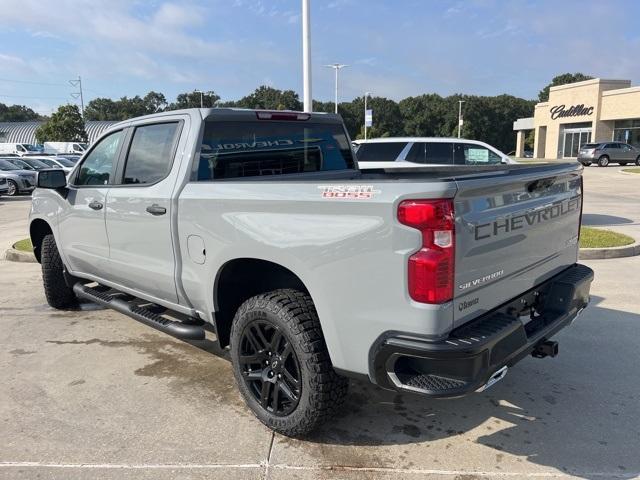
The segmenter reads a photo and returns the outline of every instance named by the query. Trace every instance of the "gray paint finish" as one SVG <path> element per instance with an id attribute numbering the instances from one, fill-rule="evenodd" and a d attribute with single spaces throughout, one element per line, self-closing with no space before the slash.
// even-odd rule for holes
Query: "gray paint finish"
<path id="1" fill-rule="evenodd" d="M 334 367 L 367 375 L 369 349 L 378 336 L 392 329 L 436 339 L 444 337 L 455 325 L 476 316 L 523 292 L 576 260 L 577 244 L 562 245 L 578 233 L 578 213 L 573 212 L 557 220 L 535 224 L 488 242 L 474 240 L 473 226 L 519 215 L 577 196 L 581 168 L 577 163 L 551 167 L 506 165 L 489 169 L 458 167 L 372 174 L 351 171 L 342 179 L 322 179 L 313 175 L 281 182 L 279 177 L 213 182 L 190 182 L 194 164 L 198 159 L 204 119 L 211 116 L 219 120 L 255 119 L 255 112 L 224 109 L 197 109 L 150 116 L 119 124 L 115 129 L 179 118 L 185 121 L 170 175 L 154 187 L 102 187 L 89 194 L 87 189 L 70 189 L 73 194 L 66 198 L 53 191 L 37 189 L 30 219 L 43 218 L 53 227 L 63 259 L 74 275 L 93 280 L 189 315 L 199 315 L 211 323 L 216 310 L 215 285 L 222 265 L 236 258 L 254 258 L 274 262 L 291 270 L 303 281 L 315 302 Z M 456 285 L 504 269 L 504 276 L 474 292 L 483 298 L 462 316 L 456 312 L 456 303 L 472 295 L 468 292 L 441 306 L 411 301 L 407 289 L 407 260 L 421 245 L 421 233 L 397 222 L 397 206 L 403 199 L 456 198 Z M 371 199 L 327 199 L 322 196 L 324 186 L 355 185 L 370 187 L 375 193 Z M 160 229 L 155 222 L 159 219 L 142 214 L 147 203 L 164 202 L 168 208 Z M 200 237 L 207 253 L 204 259 L 190 254 L 189 238 Z M 530 195 L 525 191 L 531 183 L 549 177 L 554 177 L 551 187 Z M 98 193 L 107 206 L 97 213 L 85 207 Z M 340 122 L 338 116 L 317 114 L 318 122 Z"/>

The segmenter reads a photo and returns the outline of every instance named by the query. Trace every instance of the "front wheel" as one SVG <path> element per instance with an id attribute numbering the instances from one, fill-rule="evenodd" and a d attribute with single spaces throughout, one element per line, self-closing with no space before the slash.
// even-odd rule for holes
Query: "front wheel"
<path id="1" fill-rule="evenodd" d="M 609 157 L 607 156 L 603 156 L 598 159 L 598 166 L 601 167 L 607 167 L 609 163 Z"/>
<path id="2" fill-rule="evenodd" d="M 19 191 L 18 187 L 16 182 L 10 179 L 8 181 L 8 190 L 7 195 L 10 196 L 14 196 L 18 195 Z"/>
<path id="3" fill-rule="evenodd" d="M 252 297 L 241 305 L 234 318 L 231 333 L 231 357 L 235 378 L 246 403 L 258 419 L 271 429 L 288 436 L 301 436 L 310 432 L 331 416 L 344 401 L 349 381 L 336 373 L 332 366 L 313 302 L 309 295 L 296 290 L 282 289 Z"/>
<path id="4" fill-rule="evenodd" d="M 53 234 L 48 234 L 43 238 L 41 249 L 41 262 L 44 290 L 47 303 L 52 307 L 58 309 L 63 309 L 75 305 L 77 300 L 72 288 L 69 287 L 65 281 L 64 266 L 57 247 Z"/>

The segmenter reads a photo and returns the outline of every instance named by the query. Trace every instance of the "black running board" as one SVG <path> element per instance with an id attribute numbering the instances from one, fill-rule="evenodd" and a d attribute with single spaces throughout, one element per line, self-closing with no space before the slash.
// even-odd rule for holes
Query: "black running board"
<path id="1" fill-rule="evenodd" d="M 76 283 L 73 287 L 73 292 L 79 297 L 112 309 L 129 316 L 134 319 L 140 322 L 181 339 L 190 340 L 205 340 L 205 329 L 200 325 L 187 324 L 177 321 L 173 321 L 163 317 L 146 308 L 131 303 L 107 292 L 98 290 L 79 283 Z"/>

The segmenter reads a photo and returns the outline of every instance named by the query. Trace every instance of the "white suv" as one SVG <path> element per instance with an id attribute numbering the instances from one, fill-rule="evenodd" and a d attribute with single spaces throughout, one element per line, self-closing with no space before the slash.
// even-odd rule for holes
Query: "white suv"
<path id="1" fill-rule="evenodd" d="M 493 147 L 481 141 L 453 138 L 413 137 L 400 137 L 396 138 L 382 138 L 367 140 L 357 140 L 353 142 L 357 153 L 358 162 L 361 169 L 393 168 L 413 168 L 428 165 L 484 165 L 511 164 L 517 162 Z"/>

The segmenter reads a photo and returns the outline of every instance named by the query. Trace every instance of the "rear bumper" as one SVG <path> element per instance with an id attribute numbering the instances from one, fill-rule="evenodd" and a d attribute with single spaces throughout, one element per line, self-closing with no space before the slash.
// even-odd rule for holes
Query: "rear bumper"
<path id="1" fill-rule="evenodd" d="M 482 388 L 499 371 L 512 366 L 533 351 L 537 345 L 547 340 L 563 328 L 571 323 L 588 304 L 590 287 L 593 277 L 593 271 L 584 265 L 576 264 L 561 273 L 504 305 L 452 331 L 448 338 L 435 343 L 413 335 L 399 332 L 387 332 L 378 339 L 370 351 L 369 359 L 371 375 L 375 383 L 384 388 L 418 393 L 432 397 L 455 397 L 464 395 Z M 537 314 L 527 323 L 511 313 L 516 310 L 520 311 L 524 305 L 537 305 Z"/>

